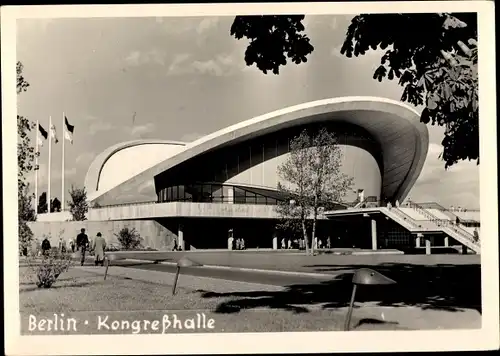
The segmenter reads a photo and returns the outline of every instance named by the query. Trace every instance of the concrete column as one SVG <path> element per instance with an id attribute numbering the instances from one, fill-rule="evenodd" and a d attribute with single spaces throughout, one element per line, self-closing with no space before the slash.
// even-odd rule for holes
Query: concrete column
<path id="1" fill-rule="evenodd" d="M 228 186 L 228 203 L 233 204 L 234 202 L 234 187 L 230 186 L 229 188 Z"/>
<path id="2" fill-rule="evenodd" d="M 444 245 L 445 247 L 449 247 L 449 238 L 450 237 L 446 236 L 444 238 Z"/>
<path id="3" fill-rule="evenodd" d="M 416 248 L 420 248 L 421 246 L 421 234 L 417 234 L 416 239 Z"/>
<path id="4" fill-rule="evenodd" d="M 431 253 L 431 241 L 429 237 L 428 236 L 425 240 L 425 243 L 426 255 L 430 255 Z"/>
<path id="5" fill-rule="evenodd" d="M 273 249 L 273 250 L 277 250 L 278 248 L 278 240 L 276 236 L 274 236 L 272 241 Z"/>
<path id="6" fill-rule="evenodd" d="M 185 249 L 185 245 L 183 233 L 183 225 L 181 224 L 179 224 L 178 229 L 178 245 L 180 249 L 184 251 Z"/>
<path id="7" fill-rule="evenodd" d="M 372 250 L 377 250 L 377 230 L 376 221 L 377 220 L 373 219 L 371 221 L 371 230 L 372 246 Z"/>

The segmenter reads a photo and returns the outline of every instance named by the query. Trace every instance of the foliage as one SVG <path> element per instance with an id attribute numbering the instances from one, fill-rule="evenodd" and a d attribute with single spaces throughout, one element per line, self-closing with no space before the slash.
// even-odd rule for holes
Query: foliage
<path id="1" fill-rule="evenodd" d="M 20 254 L 23 255 L 28 254 L 32 244 L 33 238 L 33 233 L 32 231 L 25 220 L 20 220 L 18 224 L 19 224 L 18 229 L 18 238 L 19 244 L 18 242 L 19 250 Z"/>
<path id="2" fill-rule="evenodd" d="M 61 253 L 58 248 L 54 248 L 48 252 L 47 255 L 42 255 L 40 260 L 35 256 L 27 256 L 26 260 L 28 264 L 28 269 L 34 281 L 39 288 L 50 288 L 56 281 L 61 274 L 69 270 L 73 263 L 71 254 Z"/>
<path id="3" fill-rule="evenodd" d="M 141 247 L 142 239 L 140 235 L 135 229 L 135 228 L 130 229 L 127 227 L 125 227 L 120 230 L 118 234 L 115 234 L 123 250 L 129 250 L 136 249 Z"/>
<path id="4" fill-rule="evenodd" d="M 333 202 L 341 202 L 350 189 L 353 179 L 341 172 L 342 154 L 334 134 L 329 132 L 326 128 L 322 128 L 311 135 L 305 130 L 290 142 L 290 156 L 283 164 L 278 167 L 278 174 L 287 184 L 279 184 L 278 189 L 282 194 L 293 197 L 288 203 L 278 204 L 277 211 L 283 220 L 289 220 L 288 224 L 281 222 L 280 227 L 297 231 L 298 220 L 306 243 L 306 253 L 309 253 L 309 241 L 314 241 L 316 229 L 316 223 L 320 210 L 328 206 Z M 312 216 L 311 240 L 308 236 L 307 221 Z"/>
<path id="5" fill-rule="evenodd" d="M 76 188 L 72 186 L 69 192 L 71 198 L 68 202 L 68 206 L 70 207 L 70 212 L 72 216 L 73 221 L 82 221 L 86 220 L 86 215 L 88 211 L 89 207 L 87 200 L 87 195 L 85 187 L 83 188 Z"/>
<path id="6" fill-rule="evenodd" d="M 304 27 L 302 23 L 304 15 L 294 15 L 290 16 L 237 16 L 234 21 L 230 31 L 231 35 L 238 39 L 245 37 L 251 41 L 245 52 L 245 60 L 248 66 L 255 64 L 264 73 L 271 71 L 275 74 L 279 74 L 279 67 L 287 64 L 287 57 L 297 64 L 307 61 L 307 55 L 311 53 L 314 49 L 306 35 L 302 34 Z"/>
<path id="7" fill-rule="evenodd" d="M 51 212 L 60 212 L 61 210 L 61 203 L 57 197 L 55 197 L 55 198 L 51 200 Z"/>
<path id="8" fill-rule="evenodd" d="M 477 63 L 477 13 L 420 13 L 415 14 L 363 14 L 353 17 L 340 52 L 348 57 L 364 55 L 371 50 L 382 49 L 381 64 L 375 71 L 373 78 L 381 81 L 386 78 L 390 80 L 398 79 L 403 91 L 401 99 L 416 106 L 425 105 L 421 118 L 422 123 L 445 126 L 445 136 L 442 143 L 444 149 L 441 156 L 447 168 L 462 160 L 475 160 L 479 163 L 478 98 Z M 245 60 L 248 66 L 255 64 L 265 75 L 270 68 L 274 74 L 278 74 L 280 66 L 286 65 L 285 54 L 290 58 L 300 58 L 299 64 L 313 51 L 302 25 L 303 16 L 250 16 L 236 17 L 230 33 L 238 39 L 245 37 L 251 41 L 246 51 Z M 295 38 L 300 38 L 300 43 L 308 43 L 302 46 L 296 44 Z M 468 48 L 466 43 L 473 47 Z"/>
<path id="9" fill-rule="evenodd" d="M 38 168 L 33 165 L 35 158 L 34 148 L 31 145 L 31 141 L 29 135 L 34 124 L 23 116 L 17 115 L 17 119 L 18 141 L 17 145 L 18 167 L 18 240 L 21 253 L 30 246 L 33 236 L 32 232 L 27 224 L 27 221 L 35 221 L 36 215 L 32 204 L 33 194 L 29 194 L 29 185 L 26 181 L 26 175 L 32 170 Z M 16 90 L 18 94 L 26 91 L 29 86 L 23 75 L 23 66 L 21 62 L 17 62 L 16 68 L 17 80 Z"/>
<path id="10" fill-rule="evenodd" d="M 39 196 L 38 203 L 37 213 L 40 214 L 48 213 L 47 212 L 47 193 L 45 192 L 41 192 L 43 193 Z"/>

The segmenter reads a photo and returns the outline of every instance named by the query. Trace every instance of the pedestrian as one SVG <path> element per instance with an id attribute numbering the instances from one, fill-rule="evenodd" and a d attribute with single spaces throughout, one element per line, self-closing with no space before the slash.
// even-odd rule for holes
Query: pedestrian
<path id="1" fill-rule="evenodd" d="M 475 242 L 478 242 L 479 240 L 479 232 L 477 227 L 476 226 L 473 232 L 473 234 Z"/>
<path id="2" fill-rule="evenodd" d="M 389 202 L 387 203 L 387 207 L 390 211 L 392 207 L 392 204 Z"/>
<path id="3" fill-rule="evenodd" d="M 41 247 L 42 251 L 42 255 L 46 256 L 48 255 L 50 250 L 51 250 L 51 246 L 50 242 L 46 236 L 42 242 Z"/>
<path id="4" fill-rule="evenodd" d="M 106 246 L 106 242 L 101 233 L 99 232 L 98 232 L 96 237 L 94 240 L 93 244 L 93 248 L 95 255 L 95 266 L 101 265 L 102 267 L 104 264 L 104 254 Z"/>
<path id="5" fill-rule="evenodd" d="M 281 249 L 286 249 L 286 241 L 284 237 L 283 237 L 281 241 Z"/>
<path id="6" fill-rule="evenodd" d="M 322 242 L 321 238 L 319 239 L 318 240 L 318 248 L 321 249 L 322 247 Z"/>
<path id="7" fill-rule="evenodd" d="M 460 220 L 458 216 L 457 215 L 455 222 L 457 226 L 460 224 Z"/>
<path id="8" fill-rule="evenodd" d="M 314 249 L 317 249 L 318 247 L 318 240 L 316 236 L 314 239 Z"/>
<path id="9" fill-rule="evenodd" d="M 245 248 L 245 242 L 244 238 L 241 238 L 240 243 L 241 250 L 244 250 Z"/>
<path id="10" fill-rule="evenodd" d="M 238 237 L 236 240 L 235 246 L 236 244 L 236 250 L 240 250 L 241 244 L 240 245 L 240 240 Z"/>
<path id="11" fill-rule="evenodd" d="M 59 243 L 59 250 L 63 255 L 66 251 L 66 241 L 61 237 L 60 236 Z"/>
<path id="12" fill-rule="evenodd" d="M 331 240 L 329 235 L 327 238 L 326 245 L 327 249 L 330 249 L 331 247 Z"/>
<path id="13" fill-rule="evenodd" d="M 85 255 L 87 250 L 89 246 L 89 241 L 88 237 L 85 233 L 85 229 L 83 227 L 80 234 L 78 234 L 76 240 L 77 250 L 80 251 L 81 257 L 81 266 L 83 266 L 85 261 Z"/>
<path id="14" fill-rule="evenodd" d="M 292 247 L 292 241 L 289 237 L 287 240 L 288 245 L 288 249 L 291 249 Z"/>
<path id="15" fill-rule="evenodd" d="M 399 200 L 396 200 L 396 204 L 395 202 L 396 208 L 399 208 L 400 207 Z"/>

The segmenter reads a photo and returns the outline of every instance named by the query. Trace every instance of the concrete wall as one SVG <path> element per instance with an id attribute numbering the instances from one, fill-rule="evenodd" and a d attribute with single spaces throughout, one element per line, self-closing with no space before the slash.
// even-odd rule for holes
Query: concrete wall
<path id="1" fill-rule="evenodd" d="M 139 233 L 143 239 L 142 246 L 147 246 L 159 250 L 171 249 L 176 235 L 178 231 L 172 231 L 165 226 L 154 220 L 120 220 L 116 221 L 71 221 L 49 222 L 32 222 L 28 224 L 34 234 L 35 238 L 42 240 L 44 235 L 50 235 L 50 241 L 52 246 L 57 246 L 60 236 L 68 242 L 71 239 L 75 239 L 81 228 L 85 228 L 87 234 L 91 239 L 95 237 L 97 232 L 101 232 L 107 243 L 113 243 L 118 245 L 118 241 L 115 235 L 124 227 L 135 228 Z"/>
<path id="2" fill-rule="evenodd" d="M 126 206 L 112 206 L 89 210 L 88 216 L 88 220 L 94 221 L 115 220 L 122 220 L 144 218 L 183 217 L 203 217 L 254 218 L 279 218 L 275 210 L 275 206 L 267 205 L 233 204 L 196 203 L 184 202 L 172 202 L 170 203 L 158 203 L 142 204 Z"/>

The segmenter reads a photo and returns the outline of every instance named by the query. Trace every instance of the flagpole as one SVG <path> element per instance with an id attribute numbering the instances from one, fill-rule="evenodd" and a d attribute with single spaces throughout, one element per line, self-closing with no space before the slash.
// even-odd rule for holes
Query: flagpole
<path id="1" fill-rule="evenodd" d="M 65 133 L 66 128 L 65 125 L 65 115 L 63 111 L 62 120 L 62 128 L 63 132 L 62 139 L 62 181 L 61 202 L 61 211 L 64 211 L 65 205 L 65 140 L 66 142 Z"/>
<path id="2" fill-rule="evenodd" d="M 39 122 L 37 119 L 36 124 L 36 129 L 35 158 L 35 209 L 35 215 L 38 214 L 38 169 L 39 161 L 38 163 L 39 143 L 39 134 L 40 136 L 39 129 Z"/>
<path id="3" fill-rule="evenodd" d="M 47 213 L 50 214 L 51 190 L 51 156 L 52 150 L 51 152 L 52 135 L 51 131 L 52 129 L 52 125 L 51 116 L 49 116 L 49 132 L 48 155 L 48 181 L 47 202 Z"/>

